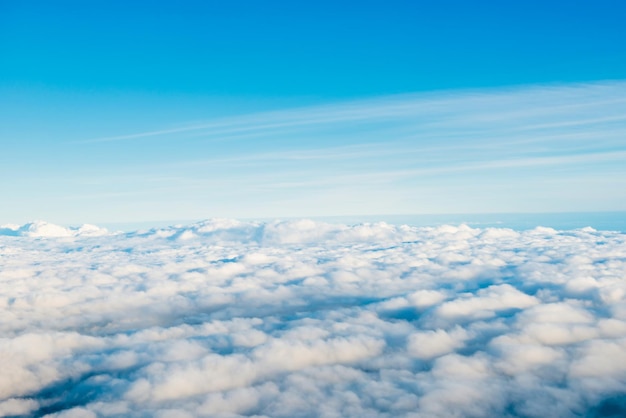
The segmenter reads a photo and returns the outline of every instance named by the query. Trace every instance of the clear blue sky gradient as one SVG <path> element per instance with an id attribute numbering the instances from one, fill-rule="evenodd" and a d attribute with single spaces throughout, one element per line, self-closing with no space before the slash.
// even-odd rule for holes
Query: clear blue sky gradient
<path id="1" fill-rule="evenodd" d="M 0 0 L 0 224 L 40 218 L 65 223 L 232 217 L 315 216 L 397 213 L 521 212 L 626 210 L 626 120 L 626 24 L 626 2 L 620 1 L 428 1 L 293 2 L 289 1 L 169 2 L 66 1 L 46 2 Z"/>

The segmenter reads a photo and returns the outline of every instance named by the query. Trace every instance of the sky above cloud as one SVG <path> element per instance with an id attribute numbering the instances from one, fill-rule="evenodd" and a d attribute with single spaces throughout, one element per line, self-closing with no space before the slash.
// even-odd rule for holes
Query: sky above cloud
<path id="1" fill-rule="evenodd" d="M 271 217 L 418 213 L 625 211 L 624 157 L 626 53 L 623 1 L 502 3 L 498 1 L 384 2 L 318 1 L 304 4 L 285 1 L 185 2 L 87 2 L 67 0 L 52 3 L 35 1 L 0 3 L 0 199 L 0 221 L 22 223 L 42 218 L 63 224 L 198 219 L 210 217 Z"/>
<path id="2" fill-rule="evenodd" d="M 0 362 L 0 416 L 94 417 L 149 416 L 167 417 L 308 416 L 530 417 L 621 416 L 626 410 L 626 288 L 623 277 L 626 266 L 626 238 L 624 233 L 580 229 L 561 232 L 544 226 L 521 232 L 503 228 L 471 228 L 465 225 L 416 228 L 382 223 L 351 225 L 321 223 L 308 220 L 257 223 L 215 219 L 194 224 L 115 234 L 94 226 L 68 228 L 44 222 L 0 227 Z"/>
<path id="3" fill-rule="evenodd" d="M 107 120 L 45 139 L 42 125 L 32 137 L 16 120 L 3 127 L 11 139 L 0 172 L 8 180 L 1 185 L 3 199 L 13 204 L 1 207 L 0 216 L 7 222 L 23 222 L 44 217 L 61 223 L 147 221 L 174 219 L 201 219 L 210 216 L 253 217 L 455 213 L 624 211 L 626 207 L 626 144 L 626 82 L 599 82 L 588 84 L 539 86 L 399 95 L 270 110 L 179 124 L 154 123 L 146 130 L 111 130 Z"/>

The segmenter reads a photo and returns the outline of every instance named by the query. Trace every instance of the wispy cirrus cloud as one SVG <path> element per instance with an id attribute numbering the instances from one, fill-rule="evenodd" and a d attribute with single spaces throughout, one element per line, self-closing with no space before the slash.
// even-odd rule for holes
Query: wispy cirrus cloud
<path id="1" fill-rule="evenodd" d="M 182 133 L 191 133 L 208 137 L 226 137 L 237 134 L 266 135 L 294 128 L 304 130 L 329 126 L 359 124 L 372 124 L 390 122 L 394 125 L 385 128 L 416 128 L 420 131 L 428 129 L 441 129 L 443 133 L 462 127 L 482 128 L 486 131 L 504 129 L 510 132 L 586 126 L 624 121 L 626 82 L 612 82 L 558 86 L 537 86 L 481 91 L 453 91 L 441 93 L 402 95 L 307 107 L 296 108 L 237 116 L 176 127 L 114 136 L 88 139 L 83 142 L 109 142 L 135 140 L 154 137 L 174 137 Z"/>
<path id="2" fill-rule="evenodd" d="M 156 219 L 195 219 L 210 215 L 249 217 L 395 213 L 532 212 L 615 210 L 626 210 L 626 196 L 622 190 L 626 168 L 621 162 L 626 151 L 626 81 L 550 86 L 522 86 L 516 88 L 403 95 L 358 100 L 248 114 L 91 139 L 70 146 L 92 163 L 80 164 L 80 176 L 76 172 L 46 176 L 44 194 L 54 191 L 62 207 L 65 196 L 102 196 L 100 207 L 113 204 L 121 211 L 125 206 L 153 212 Z M 37 186 L 43 180 L 26 176 L 18 177 L 16 188 Z M 109 219 L 104 212 L 92 221 Z M 103 196 L 115 196 L 105 202 Z M 95 205 L 99 199 L 88 199 Z"/>

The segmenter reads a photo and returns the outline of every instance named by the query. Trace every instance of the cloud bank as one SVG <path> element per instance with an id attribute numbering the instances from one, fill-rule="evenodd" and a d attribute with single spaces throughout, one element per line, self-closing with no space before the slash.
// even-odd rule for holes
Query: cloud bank
<path id="1" fill-rule="evenodd" d="M 96 227 L 65 228 L 41 222 L 0 227 L 0 362 L 0 416 L 99 417 L 227 417 L 248 416 L 463 417 L 624 416 L 626 410 L 626 234 L 585 228 L 563 232 L 541 227 L 522 232 L 506 229 L 474 229 L 464 225 L 421 228 L 384 224 L 336 225 L 305 220 L 259 223 L 217 219 L 194 224 L 126 233 L 109 233 Z"/>

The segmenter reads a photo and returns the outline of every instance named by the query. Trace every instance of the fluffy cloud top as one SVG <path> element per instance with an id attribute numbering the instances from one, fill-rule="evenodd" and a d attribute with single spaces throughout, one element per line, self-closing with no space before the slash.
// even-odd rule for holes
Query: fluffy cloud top
<path id="1" fill-rule="evenodd" d="M 626 235 L 589 229 L 564 231 L 542 228 L 521 232 L 505 229 L 473 229 L 463 225 L 423 228 L 385 224 L 337 225 L 306 221 L 251 223 L 217 219 L 191 225 L 114 235 L 96 227 L 66 228 L 41 222 L 0 227 L 0 416 L 99 417 L 295 416 L 474 417 L 503 416 L 623 416 L 626 412 Z"/>
<path id="2" fill-rule="evenodd" d="M 94 225 L 86 224 L 76 228 L 68 228 L 43 221 L 35 221 L 21 226 L 11 224 L 0 226 L 0 236 L 21 236 L 37 238 L 46 237 L 64 237 L 87 236 L 99 236 L 108 234 L 107 230 Z"/>

